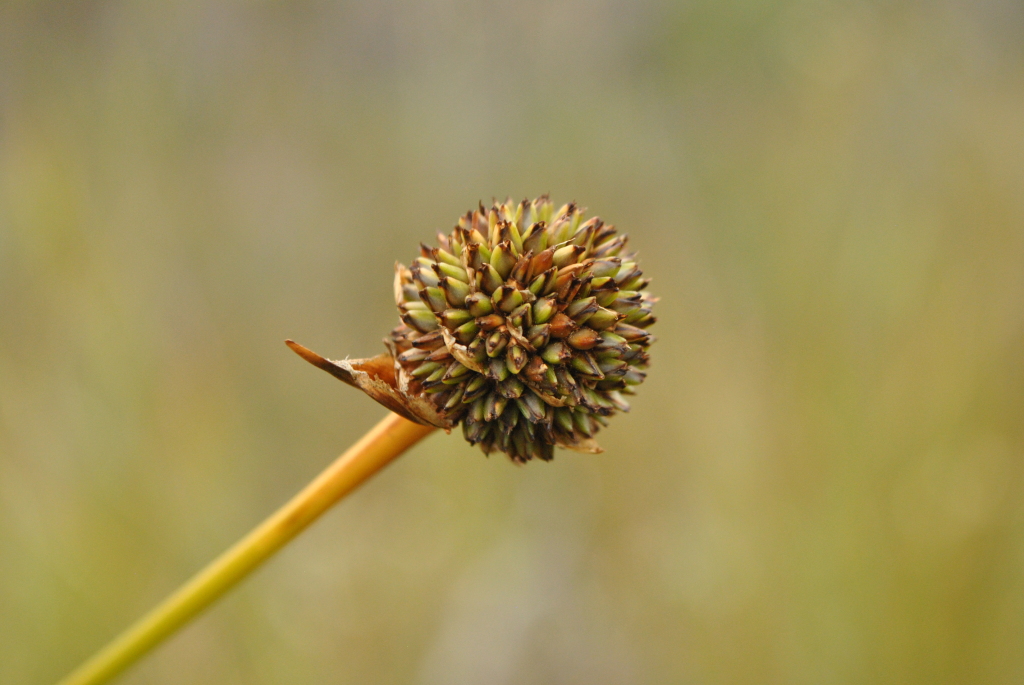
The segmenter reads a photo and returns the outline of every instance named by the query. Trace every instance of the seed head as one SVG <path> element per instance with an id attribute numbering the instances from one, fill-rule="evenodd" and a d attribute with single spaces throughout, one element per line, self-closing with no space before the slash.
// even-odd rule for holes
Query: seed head
<path id="1" fill-rule="evenodd" d="M 497 449 L 520 463 L 535 458 L 551 460 L 555 445 L 585 451 L 601 451 L 592 438 L 613 412 L 629 410 L 626 396 L 644 379 L 652 336 L 645 330 L 656 321 L 650 310 L 656 299 L 644 290 L 648 285 L 622 235 L 596 217 L 584 221 L 582 209 L 572 202 L 557 210 L 545 195 L 533 201 L 505 202 L 465 213 L 449 235 L 438 234 L 436 247 L 421 245 L 420 254 L 409 266 L 396 265 L 395 296 L 402 324 L 393 330 L 387 341 L 394 354 L 399 383 L 409 395 L 425 400 L 450 427 L 462 422 L 465 437 L 488 453 Z"/>
<path id="2" fill-rule="evenodd" d="M 533 201 L 495 203 L 464 214 L 449 235 L 438 234 L 436 248 L 421 244 L 419 255 L 409 267 L 396 263 L 394 294 L 402 323 L 384 340 L 391 353 L 368 359 L 331 361 L 290 340 L 288 345 L 307 361 L 360 389 L 391 410 L 415 422 L 451 430 L 461 422 L 466 439 L 488 453 L 498 449 L 520 464 L 534 458 L 552 460 L 555 445 L 583 452 L 601 452 L 593 436 L 614 412 L 630 410 L 626 399 L 644 379 L 652 336 L 645 330 L 656 321 L 651 311 L 656 299 L 645 290 L 649 282 L 626 247 L 626 237 L 596 217 L 583 221 L 584 210 L 572 202 L 557 210 L 545 195 Z"/>

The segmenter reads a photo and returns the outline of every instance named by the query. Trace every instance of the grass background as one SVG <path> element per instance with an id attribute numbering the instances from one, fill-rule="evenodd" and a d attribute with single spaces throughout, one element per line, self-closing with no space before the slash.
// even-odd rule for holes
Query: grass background
<path id="1" fill-rule="evenodd" d="M 6 2 L 0 9 L 0 683 L 48 683 L 63 674 L 281 503 L 382 415 L 380 407 L 293 356 L 281 342 L 289 336 L 331 357 L 373 355 L 396 318 L 390 295 L 392 265 L 481 199 L 549 193 L 558 201 L 577 200 L 630 235 L 661 300 L 652 372 L 630 412 L 602 432 L 603 456 L 560 453 L 553 463 L 517 467 L 435 434 L 315 526 L 251 580 L 122 679 L 126 684 L 161 683 L 708 683 L 1021 683 L 1024 663 L 1024 9 L 1010 0 L 914 2 L 595 1 L 517 2 L 384 0 L 380 2 Z"/>

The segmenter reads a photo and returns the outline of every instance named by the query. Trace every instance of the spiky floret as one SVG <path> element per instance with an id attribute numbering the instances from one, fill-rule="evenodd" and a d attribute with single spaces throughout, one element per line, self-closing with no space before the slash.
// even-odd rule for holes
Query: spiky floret
<path id="1" fill-rule="evenodd" d="M 586 451 L 599 451 L 592 437 L 616 410 L 629 411 L 624 396 L 644 380 L 652 336 L 645 330 L 656 321 L 650 310 L 656 300 L 645 289 L 648 284 L 621 234 L 597 217 L 583 221 L 584 211 L 572 202 L 557 210 L 545 195 L 533 201 L 505 202 L 465 213 L 449 235 L 437 234 L 437 247 L 422 246 L 412 266 L 396 265 L 395 296 L 403 324 L 392 331 L 389 342 L 410 393 L 424 395 L 453 425 L 461 420 L 466 439 L 481 446 L 485 453 L 500 449 L 517 462 L 552 458 L 555 445 Z"/>

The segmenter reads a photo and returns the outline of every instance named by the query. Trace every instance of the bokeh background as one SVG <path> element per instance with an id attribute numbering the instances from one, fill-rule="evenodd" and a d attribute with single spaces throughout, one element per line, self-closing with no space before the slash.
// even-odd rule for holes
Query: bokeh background
<path id="1" fill-rule="evenodd" d="M 413 683 L 423 685 L 529 683 L 1022 683 L 1024 671 L 1024 7 L 1014 0 L 847 2 L 710 0 L 687 2 L 388 0 L 377 2 L 4 3 L 0 11 L 0 683 L 48 683 L 62 675 L 275 508 L 383 415 L 378 405 L 293 356 L 281 342 L 289 336 L 331 357 L 375 355 L 393 323 L 391 266 L 482 199 L 550 193 L 558 201 L 575 199 L 631 235 L 660 300 L 653 371 L 633 407 L 602 433 L 603 456 L 565 454 L 520 468 L 472 449 L 456 436 L 434 435 L 341 505 L 226 599 L 123 678 L 125 684 Z"/>

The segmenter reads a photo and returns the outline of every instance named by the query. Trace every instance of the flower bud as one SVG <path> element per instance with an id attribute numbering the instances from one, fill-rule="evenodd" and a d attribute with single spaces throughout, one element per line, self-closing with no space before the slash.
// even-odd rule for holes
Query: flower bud
<path id="1" fill-rule="evenodd" d="M 433 312 L 438 313 L 446 309 L 448 305 L 444 292 L 439 287 L 428 287 L 420 290 L 418 294 L 420 298 Z"/>
<path id="2" fill-rule="evenodd" d="M 474 320 L 472 314 L 464 309 L 447 309 L 441 313 L 440 317 L 443 325 L 450 330 L 454 330 L 469 321 Z"/>
<path id="3" fill-rule="evenodd" d="M 465 303 L 470 314 L 474 317 L 481 317 L 493 313 L 493 307 L 489 297 L 485 294 L 481 292 L 476 292 L 467 296 Z"/>
<path id="4" fill-rule="evenodd" d="M 584 246 L 576 245 L 568 245 L 554 251 L 552 259 L 554 265 L 560 268 L 576 263 L 585 250 Z"/>
<path id="5" fill-rule="evenodd" d="M 533 320 L 535 324 L 543 324 L 547 322 L 554 316 L 557 311 L 557 303 L 556 299 L 552 297 L 548 297 L 536 301 L 532 306 L 532 310 Z"/>
<path id="6" fill-rule="evenodd" d="M 529 359 L 525 350 L 520 345 L 510 345 L 506 353 L 506 364 L 510 372 L 517 375 L 525 366 Z"/>
<path id="7" fill-rule="evenodd" d="M 512 270 L 516 262 L 516 258 L 512 255 L 510 243 L 502 242 L 494 248 L 491 255 L 490 264 L 497 272 L 502 280 L 506 279 Z"/>
<path id="8" fill-rule="evenodd" d="M 561 342 L 553 342 L 547 346 L 541 351 L 540 355 L 543 360 L 550 364 L 559 364 L 571 358 L 573 354 L 568 347 Z"/>
<path id="9" fill-rule="evenodd" d="M 447 300 L 453 307 L 463 307 L 470 292 L 469 284 L 451 277 L 446 277 L 440 281 L 439 286 L 444 293 Z"/>

